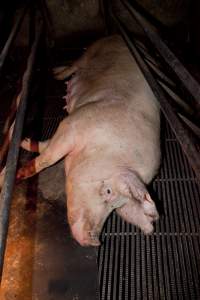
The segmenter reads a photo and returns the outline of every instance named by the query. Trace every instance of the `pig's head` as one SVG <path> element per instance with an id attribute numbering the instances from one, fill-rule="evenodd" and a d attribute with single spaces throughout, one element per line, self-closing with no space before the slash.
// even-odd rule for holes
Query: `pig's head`
<path id="1" fill-rule="evenodd" d="M 132 224 L 137 226 L 146 234 L 152 233 L 153 229 L 153 222 L 158 220 L 159 216 L 155 204 L 147 190 L 145 185 L 136 173 L 129 169 L 125 169 L 127 170 L 120 174 L 120 181 L 124 183 L 121 186 L 121 193 L 127 196 L 128 200 L 126 204 L 116 209 L 116 212 L 126 221 Z"/>
<path id="2" fill-rule="evenodd" d="M 67 201 L 68 219 L 73 236 L 81 245 L 86 246 L 92 245 L 97 247 L 100 243 L 99 238 L 104 222 L 111 212 L 115 209 L 120 216 L 127 221 L 141 228 L 146 233 L 151 233 L 153 229 L 152 222 L 158 219 L 158 214 L 155 205 L 142 181 L 139 178 L 133 171 L 126 169 L 112 175 L 109 178 L 100 180 L 82 181 L 78 184 L 69 179 L 67 185 Z"/>
<path id="3" fill-rule="evenodd" d="M 83 182 L 78 185 L 74 185 L 73 183 L 68 183 L 67 196 L 67 205 L 68 219 L 71 229 L 73 235 L 76 240 L 83 246 L 87 246 L 91 245 L 96 246 L 100 245 L 99 238 L 102 228 L 106 219 L 111 212 L 115 209 L 122 206 L 127 202 L 127 198 L 119 193 L 111 180 L 97 180 L 99 181 L 87 182 Z"/>

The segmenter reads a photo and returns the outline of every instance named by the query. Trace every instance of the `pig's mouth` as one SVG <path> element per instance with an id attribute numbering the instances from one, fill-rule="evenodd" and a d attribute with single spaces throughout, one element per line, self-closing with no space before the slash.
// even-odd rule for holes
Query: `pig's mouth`
<path id="1" fill-rule="evenodd" d="M 156 207 L 153 201 L 148 199 L 141 203 L 135 201 L 135 202 L 130 200 L 127 204 L 121 207 L 116 210 L 117 214 L 123 218 L 127 222 L 137 226 L 142 230 L 144 234 L 150 234 L 154 231 L 153 223 L 159 219 L 159 215 L 157 211 Z"/>
<path id="2" fill-rule="evenodd" d="M 100 231 L 95 229 L 91 230 L 85 230 L 84 225 L 80 222 L 75 222 L 71 227 L 72 234 L 75 240 L 82 246 L 100 246 L 100 242 L 99 238 L 100 234 Z"/>
<path id="3" fill-rule="evenodd" d="M 99 236 L 100 234 L 94 231 L 89 231 L 87 232 L 86 233 L 86 234 L 84 238 L 77 238 L 77 235 L 75 238 L 80 245 L 83 246 L 87 247 L 88 246 L 100 246 L 101 242 L 100 244 Z"/>
<path id="4" fill-rule="evenodd" d="M 106 214 L 105 211 L 100 218 L 96 214 L 96 218 L 93 214 L 93 218 L 88 218 L 89 214 L 90 213 L 81 215 L 79 211 L 80 217 L 77 219 L 69 218 L 69 221 L 71 229 L 72 234 L 75 240 L 82 246 L 100 246 L 100 240 L 99 240 L 102 229 L 105 222 L 108 217 L 113 210 L 124 205 L 126 201 L 127 200 L 123 197 L 119 197 L 113 204 L 108 206 L 106 210 Z"/>
<path id="5" fill-rule="evenodd" d="M 95 246 L 99 246 L 100 244 L 99 235 L 101 234 L 95 231 L 89 231 L 88 233 L 91 239 L 90 242 L 91 242 L 90 245 Z"/>

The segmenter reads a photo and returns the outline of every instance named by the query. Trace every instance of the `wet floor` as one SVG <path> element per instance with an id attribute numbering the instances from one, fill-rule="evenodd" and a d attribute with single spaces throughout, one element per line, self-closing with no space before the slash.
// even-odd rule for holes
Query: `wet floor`
<path id="1" fill-rule="evenodd" d="M 14 193 L 6 251 L 1 290 L 1 300 L 22 300 L 45 300 L 94 299 L 97 274 L 96 254 L 94 249 L 84 248 L 80 247 L 72 238 L 66 221 L 65 204 L 61 201 L 48 201 L 42 198 L 41 195 L 34 195 L 35 192 L 33 188 L 35 182 L 32 181 L 31 187 L 27 184 L 23 184 L 16 188 Z"/>

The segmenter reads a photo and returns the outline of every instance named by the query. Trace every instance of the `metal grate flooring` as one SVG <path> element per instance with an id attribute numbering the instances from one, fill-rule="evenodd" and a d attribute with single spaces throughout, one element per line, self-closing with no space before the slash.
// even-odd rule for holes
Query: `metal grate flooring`
<path id="1" fill-rule="evenodd" d="M 162 150 L 163 154 L 162 165 L 159 174 L 149 188 L 160 210 L 161 217 L 155 226 L 155 232 L 149 236 L 145 236 L 136 228 L 124 222 L 114 212 L 110 217 L 106 223 L 102 235 L 102 245 L 99 249 L 98 260 L 99 274 L 100 296 L 100 300 L 124 300 L 141 299 L 158 300 L 183 299 L 190 300 L 200 299 L 200 187 L 194 173 L 190 167 L 187 160 L 168 125 L 164 124 L 162 132 Z M 62 109 L 63 103 L 61 99 L 65 92 L 62 84 L 51 79 L 47 89 L 46 108 L 44 115 L 41 139 L 45 139 L 51 136 L 64 116 Z"/>
<path id="2" fill-rule="evenodd" d="M 101 299 L 127 299 L 147 299 L 151 300 L 166 299 L 200 299 L 200 215 L 200 187 L 197 181 L 194 173 L 190 167 L 186 158 L 169 127 L 166 124 L 163 135 L 163 155 L 162 166 L 159 174 L 150 187 L 161 213 L 160 219 L 155 226 L 155 232 L 149 236 L 144 236 L 138 229 L 124 222 L 114 213 L 108 221 L 103 234 L 104 244 L 100 249 L 99 254 L 99 274 L 101 290 Z"/>

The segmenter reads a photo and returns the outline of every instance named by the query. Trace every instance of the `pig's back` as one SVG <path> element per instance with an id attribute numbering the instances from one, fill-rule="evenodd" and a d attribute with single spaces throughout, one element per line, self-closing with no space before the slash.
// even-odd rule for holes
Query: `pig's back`
<path id="1" fill-rule="evenodd" d="M 98 41 L 90 47 L 79 61 L 77 71 L 71 80 L 71 108 L 68 113 L 72 112 L 77 108 L 90 102 L 101 101 L 105 99 L 108 101 L 120 100 L 125 99 L 126 101 L 131 100 L 133 93 L 141 93 L 142 84 L 144 80 L 138 67 L 121 37 L 116 35 L 102 39 Z"/>

